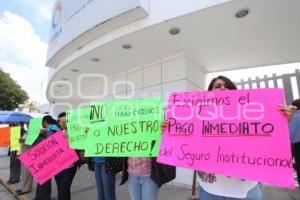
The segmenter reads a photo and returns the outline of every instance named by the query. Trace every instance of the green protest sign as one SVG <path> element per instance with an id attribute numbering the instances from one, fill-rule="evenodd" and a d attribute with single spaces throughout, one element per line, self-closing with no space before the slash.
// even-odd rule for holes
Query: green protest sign
<path id="1" fill-rule="evenodd" d="M 21 134 L 21 127 L 19 126 L 15 127 L 11 127 L 10 130 L 10 147 L 12 151 L 20 151 L 21 149 L 21 147 L 19 141 Z"/>
<path id="2" fill-rule="evenodd" d="M 88 133 L 85 149 L 85 156 L 90 157 L 98 156 L 117 157 L 157 157 L 161 139 L 161 124 L 163 119 L 162 104 L 161 99 L 134 99 L 132 100 L 115 100 L 111 101 L 95 102 L 91 104 L 90 117 L 90 129 Z"/>
<path id="3" fill-rule="evenodd" d="M 85 144 L 87 133 L 87 128 L 89 127 L 90 115 L 90 107 L 86 108 L 68 110 L 66 113 L 67 131 L 69 143 L 70 147 L 74 149 L 83 149 L 85 148 Z"/>
<path id="4" fill-rule="evenodd" d="M 32 145 L 39 135 L 41 127 L 42 127 L 42 118 L 33 118 L 35 119 L 31 119 L 29 123 L 29 127 L 26 139 L 25 140 L 25 144 L 30 145 Z"/>

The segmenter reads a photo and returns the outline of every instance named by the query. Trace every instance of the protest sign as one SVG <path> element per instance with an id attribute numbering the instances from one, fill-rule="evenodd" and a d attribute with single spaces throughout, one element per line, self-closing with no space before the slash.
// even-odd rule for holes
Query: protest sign
<path id="1" fill-rule="evenodd" d="M 25 144 L 30 145 L 32 145 L 39 135 L 40 131 L 40 130 L 42 127 L 42 118 L 33 118 L 35 119 L 31 119 L 29 123 L 29 127 L 27 135 L 25 140 Z"/>
<path id="2" fill-rule="evenodd" d="M 86 143 L 85 156 L 98 156 L 121 157 L 127 156 L 134 157 L 156 157 L 160 143 L 161 137 L 161 124 L 163 117 L 161 99 L 134 99 L 132 100 L 127 100 L 99 102 L 95 102 L 91 104 L 90 121 L 90 127 Z"/>
<path id="3" fill-rule="evenodd" d="M 30 149 L 19 156 L 19 158 L 21 161 L 31 173 L 39 184 L 42 184 L 63 170 L 70 166 L 79 159 L 75 151 L 75 150 L 70 149 L 68 142 L 63 132 L 60 131 L 50 136 L 45 140 Z"/>
<path id="4" fill-rule="evenodd" d="M 11 127 L 10 130 L 10 147 L 12 151 L 20 151 L 21 149 L 20 143 L 19 141 L 21 134 L 21 127 L 19 126 L 15 127 Z"/>
<path id="5" fill-rule="evenodd" d="M 0 130 L 0 147 L 9 147 L 10 145 L 10 127 L 1 127 Z"/>
<path id="6" fill-rule="evenodd" d="M 76 149 L 84 149 L 85 147 L 85 143 L 87 136 L 87 128 L 89 127 L 90 115 L 90 107 L 86 108 L 84 108 L 78 109 L 68 110 L 66 114 L 67 131 L 69 143 L 71 148 Z"/>
<path id="7" fill-rule="evenodd" d="M 294 188 L 293 166 L 290 148 L 290 144 L 287 118 L 279 111 L 278 104 L 284 104 L 284 94 L 282 89 L 257 89 L 255 90 L 235 90 L 208 92 L 194 92 L 174 93 L 169 96 L 167 116 L 169 122 L 169 126 L 164 132 L 158 158 L 159 162 L 171 165 L 189 168 L 217 174 L 262 182 L 289 188 Z"/>

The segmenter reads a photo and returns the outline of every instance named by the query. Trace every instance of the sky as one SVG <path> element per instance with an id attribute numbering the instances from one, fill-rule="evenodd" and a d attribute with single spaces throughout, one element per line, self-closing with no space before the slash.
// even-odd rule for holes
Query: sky
<path id="1" fill-rule="evenodd" d="M 39 104 L 43 104 L 48 102 L 45 94 L 48 78 L 48 70 L 45 66 L 47 49 L 48 36 L 50 27 L 51 13 L 55 0 L 0 0 L 0 66 L 4 71 L 9 73 L 13 79 L 17 81 L 21 86 L 29 95 L 31 101 L 35 101 Z M 232 71 L 213 73 L 208 74 L 206 81 L 207 83 L 214 77 L 221 74 L 225 75 L 233 80 L 237 81 L 244 78 L 266 75 L 270 76 L 274 73 L 278 74 L 291 73 L 296 69 L 300 69 L 300 63 L 291 64 L 276 66 L 271 66 L 260 68 L 254 68 L 243 70 Z"/>
<path id="2" fill-rule="evenodd" d="M 38 104 L 47 103 L 45 93 L 48 77 L 48 70 L 45 66 L 47 48 L 48 34 L 50 27 L 51 10 L 54 4 L 55 0 L 0 0 L 0 66 L 5 72 L 9 73 L 14 80 L 28 93 L 31 101 L 36 101 Z"/>

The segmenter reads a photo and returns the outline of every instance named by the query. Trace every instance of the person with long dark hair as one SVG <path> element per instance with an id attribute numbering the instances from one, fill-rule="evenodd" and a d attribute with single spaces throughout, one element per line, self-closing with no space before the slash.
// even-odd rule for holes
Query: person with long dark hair
<path id="1" fill-rule="evenodd" d="M 262 193 L 260 184 L 254 181 L 242 180 L 235 178 L 230 178 L 225 176 L 217 175 L 213 173 L 199 172 L 200 181 L 199 179 L 200 186 L 199 197 L 202 200 L 238 200 L 236 199 L 245 200 L 249 198 L 247 197 L 257 200 L 262 200 Z M 218 76 L 211 81 L 208 87 L 208 91 L 229 90 L 236 90 L 237 88 L 235 84 L 231 80 L 224 76 Z M 290 106 L 279 105 L 280 109 L 287 117 L 289 120 L 292 117 L 294 108 Z M 251 194 L 250 192 L 255 192 Z"/>
<path id="2" fill-rule="evenodd" d="M 37 145 L 38 144 L 56 132 L 60 130 L 60 128 L 56 120 L 51 117 L 53 116 L 47 115 L 43 117 L 42 122 L 42 127 L 43 127 L 40 131 L 40 133 L 38 137 L 33 144 L 33 146 Z M 50 200 L 51 198 L 51 179 L 40 185 L 41 184 L 37 184 L 36 193 L 34 200 Z"/>

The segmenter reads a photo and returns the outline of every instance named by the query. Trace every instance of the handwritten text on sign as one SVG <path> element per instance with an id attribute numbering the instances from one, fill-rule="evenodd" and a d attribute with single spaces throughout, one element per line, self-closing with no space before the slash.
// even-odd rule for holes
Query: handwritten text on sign
<path id="1" fill-rule="evenodd" d="M 19 159 L 20 159 L 22 163 L 26 166 L 39 184 L 42 184 L 57 174 L 71 165 L 79 159 L 75 151 L 69 148 L 68 142 L 64 135 L 65 134 L 61 131 L 57 132 L 42 142 L 20 155 Z"/>
<path id="2" fill-rule="evenodd" d="M 85 150 L 85 156 L 102 156 L 121 157 L 125 156 L 136 157 L 155 157 L 157 156 L 161 138 L 161 124 L 163 116 L 161 99 L 136 99 L 132 100 L 115 101 L 99 102 L 91 104 L 91 128 L 88 133 L 88 137 Z"/>
<path id="3" fill-rule="evenodd" d="M 90 112 L 90 108 L 88 107 L 89 108 L 85 108 L 70 110 L 67 111 L 67 116 L 66 120 L 67 122 L 68 138 L 69 142 L 71 148 L 76 149 L 84 149 L 87 136 L 87 132 L 86 130 L 89 126 Z"/>
<path id="4" fill-rule="evenodd" d="M 287 119 L 278 109 L 278 105 L 284 103 L 283 89 L 258 89 L 256 90 L 236 90 L 209 92 L 174 93 L 169 96 L 167 116 L 170 125 L 164 133 L 158 159 L 159 162 L 229 176 L 258 181 L 284 187 L 293 188 L 294 184 L 290 146 L 287 123 Z"/>

